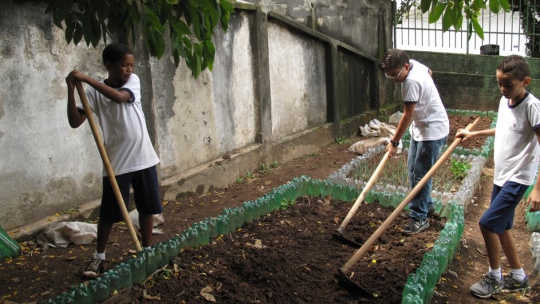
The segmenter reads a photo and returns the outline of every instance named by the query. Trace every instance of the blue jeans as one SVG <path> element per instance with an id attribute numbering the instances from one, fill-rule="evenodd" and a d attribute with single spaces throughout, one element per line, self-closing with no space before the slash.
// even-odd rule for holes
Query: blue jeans
<path id="1" fill-rule="evenodd" d="M 408 154 L 408 174 L 411 190 L 420 181 L 433 165 L 436 161 L 442 148 L 446 144 L 447 137 L 438 140 L 422 141 L 416 141 L 411 138 Z M 429 209 L 433 203 L 432 199 L 430 195 L 432 188 L 432 177 L 428 181 L 420 191 L 411 201 L 409 205 L 410 211 L 410 217 L 416 220 L 425 220 L 427 217 Z"/>

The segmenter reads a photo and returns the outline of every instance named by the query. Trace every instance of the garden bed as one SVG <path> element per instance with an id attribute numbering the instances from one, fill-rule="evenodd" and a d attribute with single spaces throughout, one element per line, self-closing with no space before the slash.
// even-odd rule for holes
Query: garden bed
<path id="1" fill-rule="evenodd" d="M 323 198 L 305 196 L 296 200 L 295 204 L 284 210 L 277 211 L 245 226 L 233 233 L 218 238 L 210 244 L 197 249 L 186 249 L 173 259 L 174 264 L 165 268 L 144 286 L 134 288 L 131 295 L 134 302 L 151 303 L 143 295 L 159 296 L 161 303 L 208 303 L 201 293 L 211 294 L 218 303 L 350 303 L 354 301 L 365 301 L 371 303 L 400 303 L 407 276 L 421 264 L 424 253 L 432 248 L 443 226 L 443 221 L 438 216 L 431 219 L 431 225 L 425 233 L 413 236 L 403 234 L 402 228 L 408 220 L 406 216 L 399 216 L 394 223 L 381 237 L 374 247 L 352 268 L 353 280 L 373 295 L 373 299 L 363 299 L 351 294 L 337 284 L 334 275 L 353 253 L 353 249 L 333 239 L 331 236 L 352 204 Z M 347 228 L 348 235 L 358 241 L 366 240 L 391 212 L 392 208 L 372 203 L 362 205 Z"/>
<path id="2" fill-rule="evenodd" d="M 455 193 L 461 184 L 471 166 L 472 156 L 458 155 L 454 155 L 437 170 L 433 177 L 433 190 L 439 192 L 444 192 Z M 408 151 L 406 150 L 398 154 L 388 160 L 377 182 L 379 184 L 401 185 L 405 187 L 409 184 L 407 168 L 407 163 Z M 360 181 L 367 181 L 373 173 L 384 155 L 383 150 L 369 158 L 365 159 L 357 164 L 346 177 Z"/>

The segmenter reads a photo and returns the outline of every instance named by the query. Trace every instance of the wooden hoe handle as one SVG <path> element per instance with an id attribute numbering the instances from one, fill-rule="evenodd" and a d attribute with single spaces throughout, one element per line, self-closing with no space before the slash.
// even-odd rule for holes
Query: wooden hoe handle
<path id="1" fill-rule="evenodd" d="M 342 233 L 345 228 L 348 224 L 353 216 L 355 215 L 357 210 L 361 204 L 364 200 L 366 195 L 378 179 L 381 173 L 384 166 L 389 158 L 389 152 L 386 152 L 372 175 L 366 184 L 364 188 L 359 196 L 349 211 L 346 217 L 341 224 L 337 230 Z"/>
<path id="2" fill-rule="evenodd" d="M 136 246 L 137 251 L 142 251 L 142 248 L 139 242 L 134 228 L 130 218 L 118 185 L 107 153 L 102 141 L 101 136 L 94 121 L 91 109 L 90 109 L 86 95 L 80 81 L 76 81 L 76 86 L 78 93 L 83 105 L 86 116 L 90 124 L 93 135 L 105 167 L 112 187 L 123 217 L 129 229 L 130 234 Z"/>
<path id="3" fill-rule="evenodd" d="M 421 189 L 450 155 L 453 151 L 461 142 L 463 138 L 455 138 L 452 143 L 432 167 L 411 191 L 406 197 L 394 210 L 389 216 L 358 250 L 353 255 L 345 264 L 341 269 L 342 273 L 347 273 L 353 265 L 355 265 L 362 256 L 370 249 L 373 244 L 388 227 L 405 207 L 417 194 Z M 481 117 L 479 117 L 466 127 L 466 130 L 470 130 L 477 124 Z"/>

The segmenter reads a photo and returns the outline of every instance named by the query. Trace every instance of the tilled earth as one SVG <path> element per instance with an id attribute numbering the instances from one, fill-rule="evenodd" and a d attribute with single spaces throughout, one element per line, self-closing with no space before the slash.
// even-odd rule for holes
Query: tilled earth
<path id="1" fill-rule="evenodd" d="M 425 232 L 412 236 L 403 233 L 402 228 L 407 221 L 406 214 L 401 214 L 375 245 L 351 270 L 353 280 L 374 298 L 358 296 L 339 285 L 335 277 L 336 271 L 353 255 L 354 249 L 334 239 L 332 234 L 350 207 L 350 203 L 314 197 L 300 197 L 296 204 L 248 224 L 234 233 L 220 237 L 209 245 L 194 249 L 184 250 L 169 266 L 154 274 L 153 279 L 133 289 L 126 297 L 133 303 L 151 303 L 159 298 L 160 303 L 207 303 L 214 300 L 221 303 L 400 303 L 402 291 L 408 274 L 414 271 L 421 261 L 424 253 L 431 248 L 443 226 L 441 218 L 435 217 L 430 219 L 431 225 Z M 358 241 L 366 240 L 393 210 L 373 203 L 363 204 L 347 228 L 347 235 Z"/>

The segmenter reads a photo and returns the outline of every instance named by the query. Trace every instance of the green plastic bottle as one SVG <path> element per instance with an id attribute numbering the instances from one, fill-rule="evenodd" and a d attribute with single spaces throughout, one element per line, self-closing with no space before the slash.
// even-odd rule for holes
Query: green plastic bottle
<path id="1" fill-rule="evenodd" d="M 111 291 L 110 282 L 103 276 L 101 276 L 94 280 L 90 281 L 89 286 L 90 290 L 91 289 L 95 296 L 95 298 L 94 298 L 96 302 L 100 302 L 105 300 L 109 298 Z"/>
<path id="2" fill-rule="evenodd" d="M 146 267 L 146 257 L 141 251 L 136 257 L 131 259 L 127 261 L 127 263 L 130 267 L 131 274 L 132 284 L 136 284 L 141 283 L 145 280 L 147 276 Z"/>

